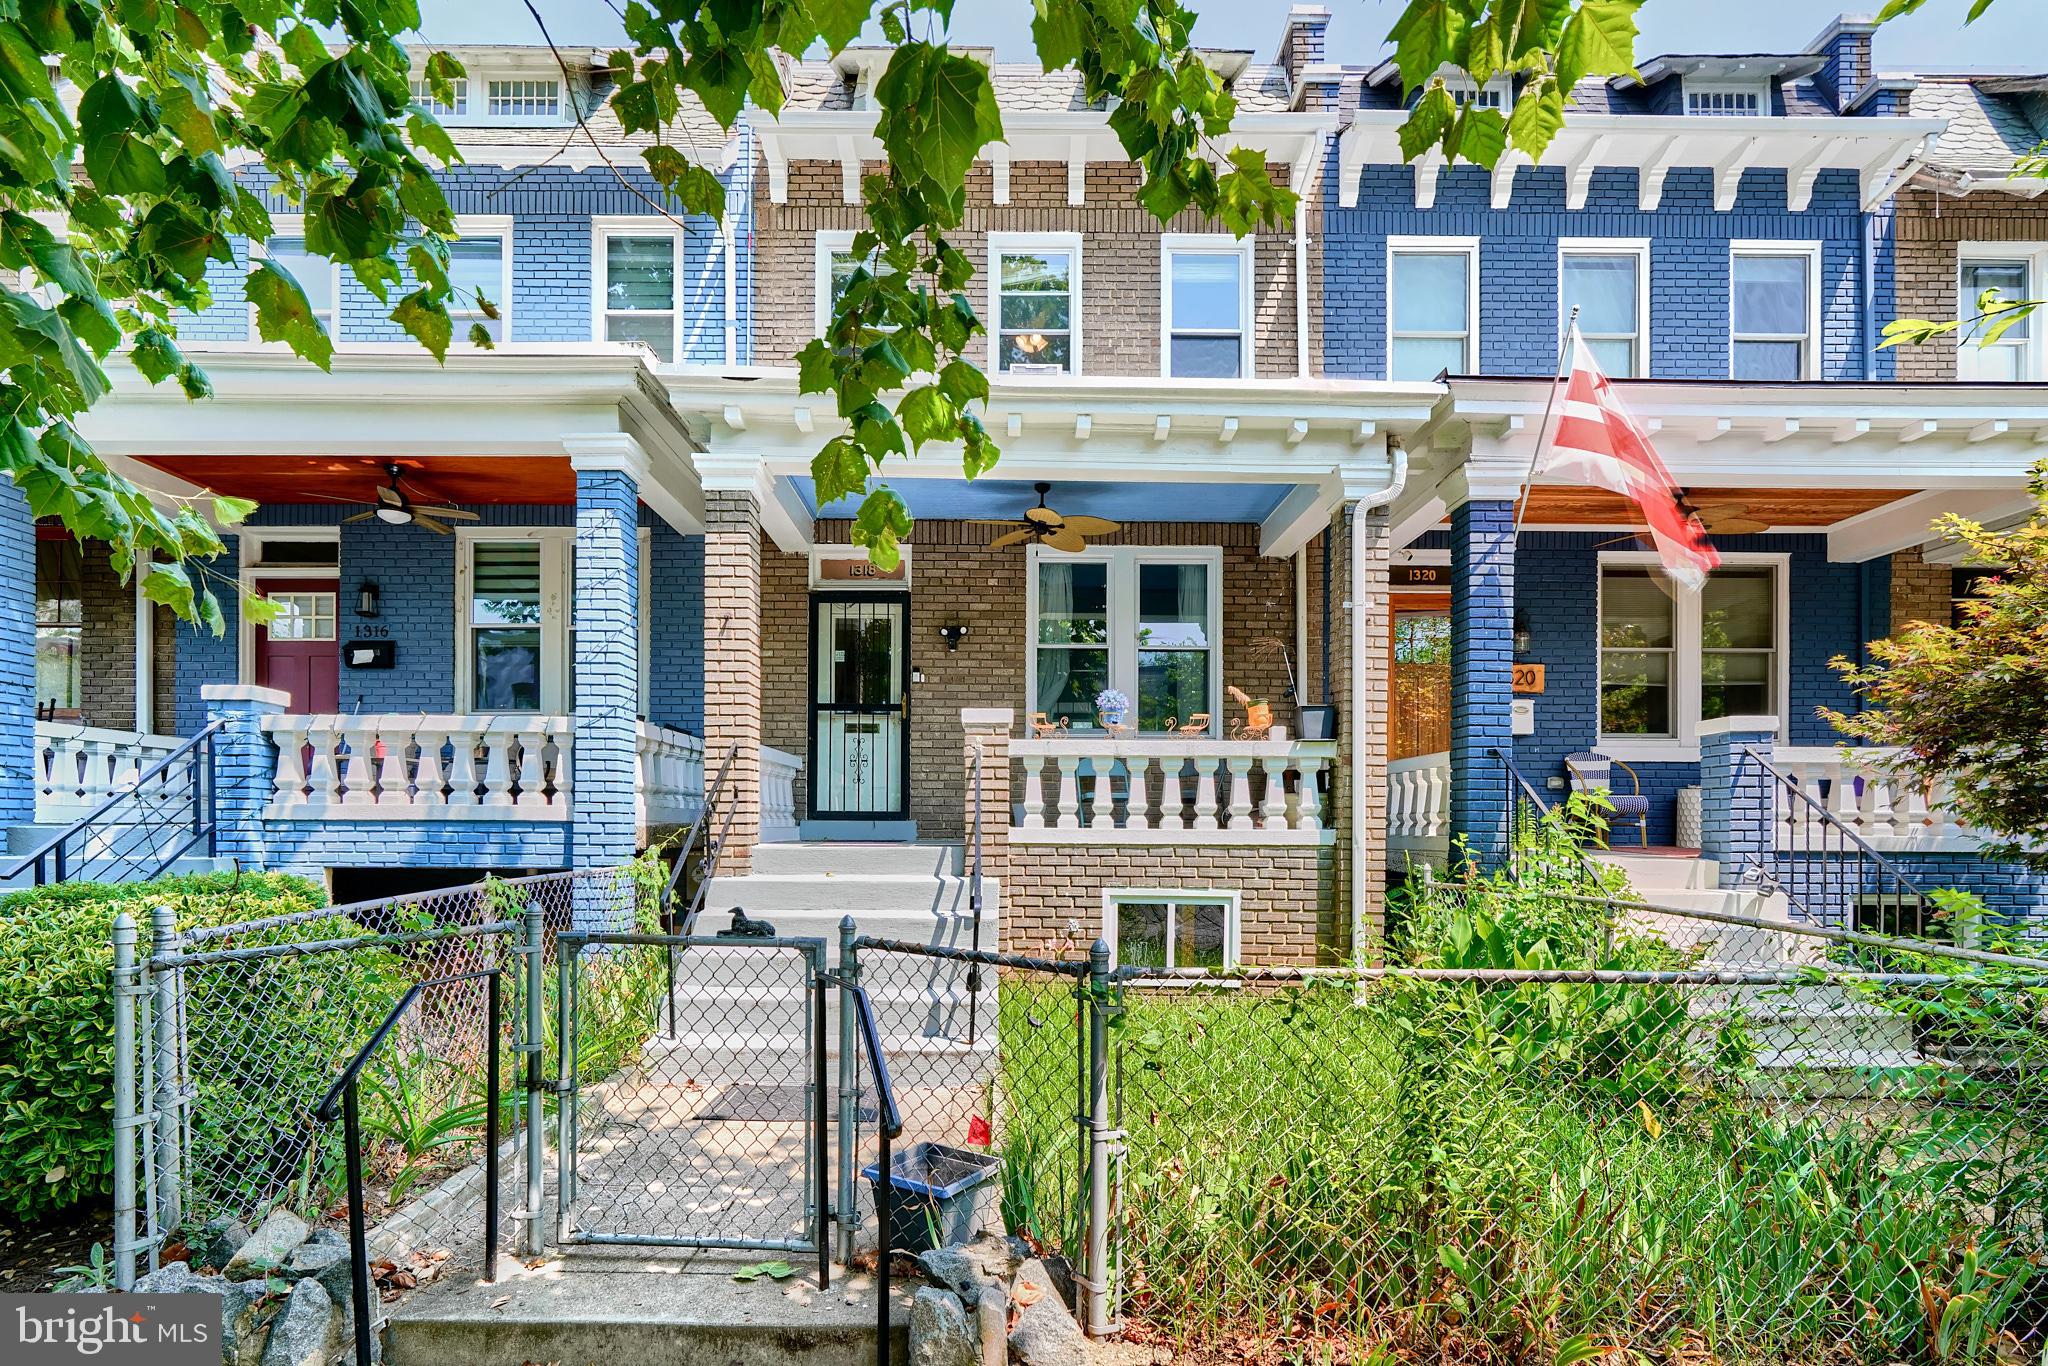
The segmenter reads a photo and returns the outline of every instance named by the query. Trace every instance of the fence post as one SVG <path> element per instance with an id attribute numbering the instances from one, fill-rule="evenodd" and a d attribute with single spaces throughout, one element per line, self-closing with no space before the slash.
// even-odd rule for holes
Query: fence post
<path id="1" fill-rule="evenodd" d="M 518 952 L 522 957 L 522 984 L 521 1037 L 517 1050 L 523 1055 L 526 1122 L 524 1137 L 525 1173 L 519 1251 L 530 1257 L 541 1253 L 544 1191 L 544 1097 L 542 1080 L 545 917 L 537 899 L 529 899 L 525 908 Z"/>
<path id="2" fill-rule="evenodd" d="M 157 1230 L 167 1234 L 181 1224 L 184 1175 L 181 1140 L 184 1067 L 183 1032 L 183 970 L 171 969 L 151 973 L 153 1000 L 154 1093 L 152 1099 L 157 1197 L 153 1221 Z M 175 910 L 161 904 L 151 911 L 151 957 L 160 958 L 176 953 L 178 946 Z"/>
<path id="3" fill-rule="evenodd" d="M 841 1262 L 850 1269 L 853 1263 L 858 1226 L 855 1180 L 858 1139 L 859 1064 L 855 1034 L 856 1023 L 853 990 L 859 979 L 858 951 L 855 945 L 857 925 L 852 915 L 845 915 L 839 925 L 839 966 L 841 983 L 839 995 L 838 1133 L 838 1169 L 837 1214 Z"/>
<path id="4" fill-rule="evenodd" d="M 112 930 L 114 1019 L 114 1218 L 113 1251 L 115 1287 L 126 1292 L 135 1282 L 135 1255 L 138 1249 L 136 1180 L 138 1116 L 135 1061 L 136 1043 L 136 998 L 140 991 L 136 958 L 137 928 L 131 916 L 124 911 L 117 916 Z"/>
<path id="5" fill-rule="evenodd" d="M 1112 1329 L 1108 1259 L 1109 1228 L 1111 1204 L 1109 1184 L 1112 1142 L 1108 1088 L 1108 1055 L 1107 1036 L 1110 987 L 1110 950 L 1105 940 L 1098 938 L 1090 949 L 1088 988 L 1088 1088 L 1087 1107 L 1088 1161 L 1088 1205 L 1085 1244 L 1085 1278 L 1080 1282 L 1085 1292 L 1085 1330 L 1090 1337 L 1106 1336 Z"/>

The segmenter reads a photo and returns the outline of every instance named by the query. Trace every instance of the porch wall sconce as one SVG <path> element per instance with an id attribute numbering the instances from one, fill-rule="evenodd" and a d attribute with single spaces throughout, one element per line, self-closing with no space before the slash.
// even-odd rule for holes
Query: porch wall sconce
<path id="1" fill-rule="evenodd" d="M 373 581 L 364 580 L 359 587 L 356 612 L 359 617 L 374 618 L 380 614 L 380 591 L 378 585 Z"/>
<path id="2" fill-rule="evenodd" d="M 1513 653 L 1520 655 L 1528 653 L 1532 645 L 1532 634 L 1526 617 L 1519 612 L 1513 617 L 1512 634 L 1512 647 Z"/>
<path id="3" fill-rule="evenodd" d="M 956 651 L 961 640 L 969 634 L 969 626 L 957 622 L 939 626 L 939 633 L 946 643 L 948 652 Z"/>

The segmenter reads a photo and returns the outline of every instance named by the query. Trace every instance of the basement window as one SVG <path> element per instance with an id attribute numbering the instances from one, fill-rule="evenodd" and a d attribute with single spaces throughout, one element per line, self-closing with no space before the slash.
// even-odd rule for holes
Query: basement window
<path id="1" fill-rule="evenodd" d="M 1105 934 L 1114 964 L 1125 967 L 1228 970 L 1237 967 L 1240 899 L 1236 891 L 1166 891 L 1139 889 L 1112 889 L 1105 893 Z"/>

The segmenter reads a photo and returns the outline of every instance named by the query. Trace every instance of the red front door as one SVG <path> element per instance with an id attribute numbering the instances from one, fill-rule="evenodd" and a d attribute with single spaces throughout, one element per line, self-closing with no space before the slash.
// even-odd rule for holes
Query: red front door
<path id="1" fill-rule="evenodd" d="M 272 623 L 255 627 L 255 683 L 287 691 L 292 714 L 334 713 L 339 711 L 337 615 L 337 581 L 333 579 L 269 580 L 262 586 L 262 596 L 278 604 L 280 612 Z"/>

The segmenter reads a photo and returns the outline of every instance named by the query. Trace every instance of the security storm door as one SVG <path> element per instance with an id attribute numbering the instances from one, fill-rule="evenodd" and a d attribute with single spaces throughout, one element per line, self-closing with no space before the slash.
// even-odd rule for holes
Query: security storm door
<path id="1" fill-rule="evenodd" d="M 812 699 L 810 814 L 817 819 L 907 819 L 905 772 L 908 758 L 908 597 L 900 594 L 813 594 Z"/>

